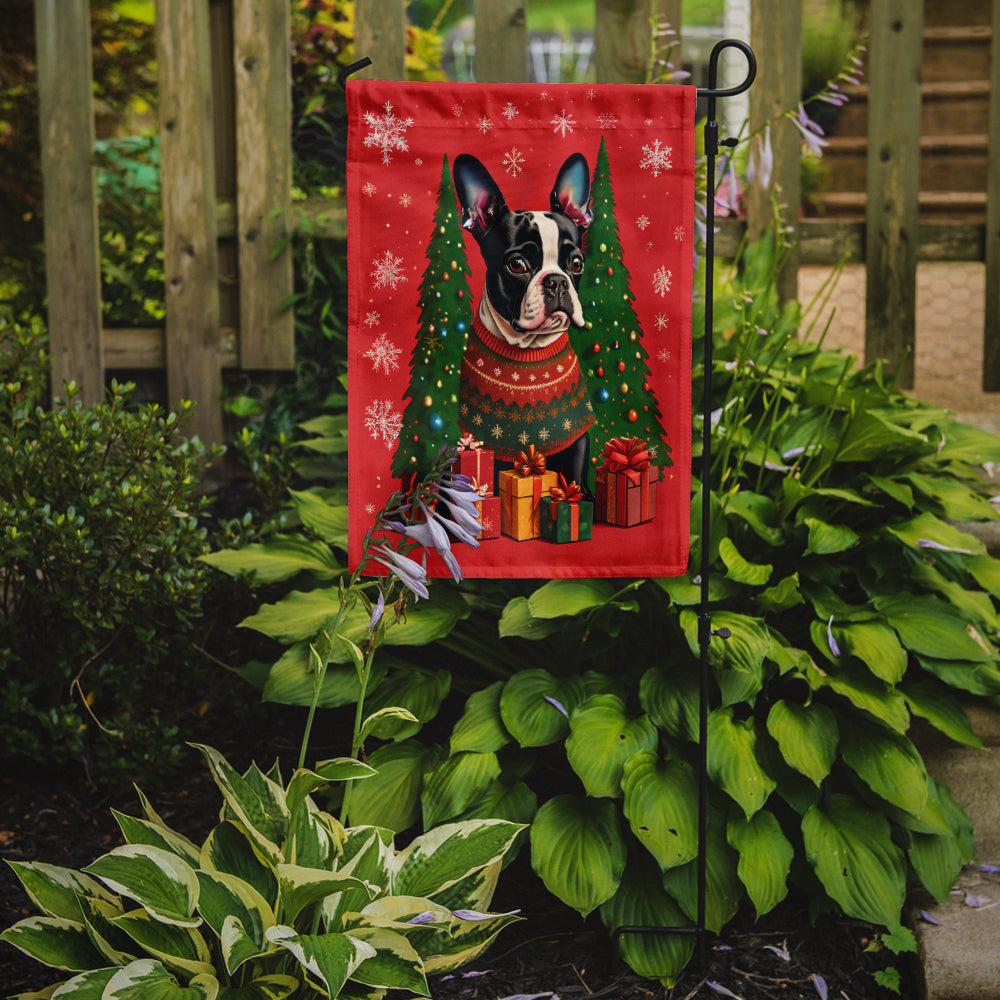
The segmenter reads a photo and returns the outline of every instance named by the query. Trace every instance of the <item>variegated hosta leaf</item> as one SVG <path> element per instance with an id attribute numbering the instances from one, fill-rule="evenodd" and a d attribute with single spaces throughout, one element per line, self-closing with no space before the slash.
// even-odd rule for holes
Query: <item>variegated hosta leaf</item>
<path id="1" fill-rule="evenodd" d="M 103 899 L 88 896 L 80 898 L 85 924 L 92 942 L 105 958 L 105 964 L 123 966 L 140 957 L 139 951 L 133 940 L 116 927 L 113 921 L 124 912 L 120 902 L 110 903 Z"/>
<path id="2" fill-rule="evenodd" d="M 676 760 L 661 761 L 653 750 L 635 753 L 625 764 L 622 783 L 624 794 L 624 813 L 636 837 L 657 861 L 662 870 L 686 863 L 696 856 L 698 850 L 697 781 L 690 765 Z"/>
<path id="3" fill-rule="evenodd" d="M 210 952 L 202 935 L 194 929 L 160 922 L 152 917 L 144 910 L 138 909 L 114 918 L 112 922 L 147 952 L 160 960 L 169 967 L 179 969 L 190 975 L 208 974 L 213 972 Z"/>
<path id="4" fill-rule="evenodd" d="M 437 769 L 426 776 L 421 797 L 424 826 L 429 828 L 448 820 L 452 820 L 477 800 L 500 775 L 501 769 L 495 753 L 462 752 L 449 756 Z"/>
<path id="5" fill-rule="evenodd" d="M 266 932 L 270 942 L 289 951 L 295 958 L 311 979 L 326 989 L 331 997 L 337 996 L 347 980 L 364 961 L 375 956 L 375 949 L 365 942 L 342 933 L 333 933 L 318 935 L 298 935 L 290 926 L 276 925 Z"/>
<path id="6" fill-rule="evenodd" d="M 347 832 L 337 869 L 341 874 L 353 876 L 365 884 L 368 888 L 347 889 L 324 899 L 322 903 L 324 925 L 327 930 L 343 930 L 342 920 L 344 913 L 361 911 L 371 901 L 371 891 L 385 892 L 389 886 L 392 849 L 391 832 L 372 827 L 352 827 Z"/>
<path id="7" fill-rule="evenodd" d="M 927 774 L 920 755 L 907 737 L 859 719 L 853 719 L 849 738 L 843 741 L 841 753 L 845 762 L 875 793 L 905 811 L 917 815 L 921 813 L 927 800 L 928 790 Z"/>
<path id="8" fill-rule="evenodd" d="M 198 871 L 200 894 L 198 908 L 207 923 L 222 941 L 225 924 L 230 920 L 238 921 L 239 928 L 231 928 L 229 932 L 230 942 L 248 937 L 256 955 L 266 949 L 264 931 L 276 922 L 273 910 L 264 898 L 248 883 L 226 873 Z M 242 942 L 239 946 L 240 959 L 231 965 L 230 960 L 234 955 L 232 947 L 225 949 L 228 973 L 233 974 L 238 966 L 250 956 L 245 954 L 246 950 Z"/>
<path id="9" fill-rule="evenodd" d="M 200 975 L 191 980 L 187 987 L 180 986 L 174 976 L 158 962 L 150 959 L 141 959 L 118 971 L 109 981 L 102 996 L 102 1000 L 216 1000 L 219 994 L 219 984 L 213 975 Z"/>
<path id="10" fill-rule="evenodd" d="M 195 913 L 199 891 L 198 880 L 192 867 L 172 852 L 142 844 L 126 844 L 99 858 L 83 870 L 100 878 L 111 890 L 136 901 L 153 917 L 164 923 L 185 927 L 197 927 L 202 920 Z"/>
<path id="11" fill-rule="evenodd" d="M 216 783 L 228 807 L 239 821 L 245 826 L 268 859 L 276 864 L 281 855 L 279 846 L 286 836 L 289 817 L 283 789 L 258 771 L 251 769 L 247 776 L 242 776 L 231 767 L 222 755 L 212 748 L 204 745 L 194 744 L 206 757 Z"/>
<path id="12" fill-rule="evenodd" d="M 8 861 L 9 865 L 36 907 L 46 915 L 78 921 L 83 917 L 79 899 L 82 895 L 106 900 L 113 904 L 117 899 L 103 887 L 96 879 L 75 870 L 38 862 Z"/>
<path id="13" fill-rule="evenodd" d="M 433 898 L 465 877 L 499 861 L 510 848 L 522 826 L 501 820 L 483 820 L 446 824 L 419 836 L 394 857 L 391 884 L 393 893 Z"/>
<path id="14" fill-rule="evenodd" d="M 541 806 L 532 825 L 530 834 L 532 866 L 552 893 L 585 916 L 614 894 L 619 885 L 626 861 L 626 847 L 621 834 L 616 804 L 606 799 L 581 799 L 568 794 L 551 798 Z"/>
<path id="15" fill-rule="evenodd" d="M 373 767 L 353 758 L 336 758 L 319 763 L 313 770 L 303 768 L 296 770 L 289 782 L 285 795 L 286 808 L 293 816 L 308 796 L 330 782 L 366 778 L 374 776 L 377 772 Z"/>
<path id="16" fill-rule="evenodd" d="M 810 808 L 803 819 L 802 827 L 806 856 L 830 897 L 834 899 L 848 916 L 882 925 L 892 925 L 899 922 L 905 891 L 905 866 L 901 849 L 893 843 L 889 824 L 882 813 L 865 806 L 847 794 L 831 794 L 821 803 Z"/>
<path id="17" fill-rule="evenodd" d="M 478 869 L 435 894 L 433 899 L 451 910 L 466 908 L 485 911 L 490 907 L 506 857 L 503 857 L 488 865 Z M 515 840 L 519 839 L 524 830 L 523 826 Z"/>
<path id="18" fill-rule="evenodd" d="M 160 824 L 146 820 L 129 816 L 113 809 L 111 810 L 127 842 L 131 844 L 142 844 L 159 848 L 175 854 L 192 867 L 197 866 L 200 852 L 199 848 L 184 836 Z"/>
<path id="19" fill-rule="evenodd" d="M 385 928 L 366 926 L 354 928 L 350 933 L 352 938 L 363 941 L 375 949 L 375 955 L 363 961 L 351 975 L 351 979 L 368 986 L 390 989 L 404 989 L 422 996 L 430 996 L 422 960 L 419 954 L 402 934 Z"/>
<path id="20" fill-rule="evenodd" d="M 583 683 L 579 677 L 560 679 L 544 669 L 528 669 L 517 673 L 505 683 L 500 700 L 501 715 L 504 726 L 523 747 L 548 745 L 564 738 L 569 731 L 569 716 L 584 697 Z"/>
<path id="21" fill-rule="evenodd" d="M 632 719 L 627 716 L 624 702 L 615 695 L 593 695 L 576 708 L 571 715 L 570 724 L 571 733 L 566 742 L 566 753 L 570 765 L 581 780 L 588 795 L 596 797 L 620 798 L 623 768 L 627 759 L 639 750 L 654 750 L 658 741 L 658 731 L 649 717 L 645 715 Z"/>
<path id="22" fill-rule="evenodd" d="M 95 949 L 82 923 L 64 918 L 41 916 L 33 916 L 20 921 L 0 933 L 0 940 L 9 943 L 38 961 L 53 968 L 76 972 L 101 967 L 107 963 Z"/>
<path id="23" fill-rule="evenodd" d="M 260 977 L 244 985 L 237 987 L 223 987 L 218 996 L 217 1000 L 283 1000 L 293 995 L 300 985 L 300 980 L 288 975 L 273 974 Z"/>
<path id="24" fill-rule="evenodd" d="M 710 778 L 739 804 L 748 818 L 761 808 L 777 784 L 760 766 L 756 754 L 756 735 L 753 718 L 738 721 L 733 718 L 733 707 L 714 709 L 708 719 L 707 767 Z"/>
<path id="25" fill-rule="evenodd" d="M 250 836 L 243 825 L 232 821 L 224 821 L 216 826 L 201 848 L 200 869 L 211 872 L 216 871 L 234 876 L 251 885 L 273 908 L 277 905 L 278 893 L 277 875 L 273 866 Z"/>
<path id="26" fill-rule="evenodd" d="M 60 985 L 53 991 L 52 987 L 42 993 L 20 994 L 10 1000 L 40 1000 L 44 997 L 51 997 L 57 1000 L 101 1000 L 106 986 L 119 970 L 119 966 L 92 970 L 73 977 Z"/>
<path id="27" fill-rule="evenodd" d="M 441 932 L 439 941 L 430 954 L 424 956 L 424 969 L 427 974 L 440 974 L 458 969 L 479 957 L 490 945 L 503 928 L 522 918 L 515 912 L 500 914 L 480 914 L 474 919 L 465 919 L 460 915 L 468 911 L 452 911 L 454 919 L 450 933 Z"/>
<path id="28" fill-rule="evenodd" d="M 638 855 L 630 859 L 617 892 L 600 907 L 600 914 L 607 931 L 613 932 L 620 927 L 648 926 L 657 927 L 690 927 L 692 923 L 674 900 L 663 889 L 655 863 Z M 694 946 L 694 936 L 690 934 L 625 934 L 619 937 L 620 955 L 637 974 L 671 986 L 690 959 Z"/>
<path id="29" fill-rule="evenodd" d="M 500 696 L 504 685 L 502 681 L 498 681 L 468 697 L 462 716 L 455 725 L 451 736 L 450 749 L 452 754 L 462 751 L 495 752 L 510 742 L 511 738 L 503 724 L 500 708 Z"/>
<path id="30" fill-rule="evenodd" d="M 737 872 L 759 917 L 768 912 L 788 894 L 787 879 L 794 854 L 794 849 L 783 833 L 775 816 L 769 811 L 761 810 L 748 820 L 740 815 L 729 821 L 727 832 L 728 843 L 740 853 Z"/>
<path id="31" fill-rule="evenodd" d="M 347 889 L 359 889 L 368 893 L 370 899 L 375 894 L 361 879 L 335 871 L 325 871 L 293 865 L 280 864 L 277 869 L 279 878 L 283 916 L 293 922 L 305 907 L 324 899 L 329 896 Z"/>
<path id="32" fill-rule="evenodd" d="M 311 799 L 307 799 L 303 807 L 298 809 L 293 818 L 289 841 L 285 846 L 286 861 L 310 868 L 329 869 L 334 868 L 344 840 L 344 828 L 334 817 L 317 809 Z"/>
<path id="33" fill-rule="evenodd" d="M 768 731 L 778 744 L 783 758 L 792 767 L 809 778 L 818 786 L 829 773 L 835 759 L 839 736 L 839 731 L 833 712 L 826 706 L 818 702 L 803 705 L 778 699 L 772 706 L 766 722 Z"/>

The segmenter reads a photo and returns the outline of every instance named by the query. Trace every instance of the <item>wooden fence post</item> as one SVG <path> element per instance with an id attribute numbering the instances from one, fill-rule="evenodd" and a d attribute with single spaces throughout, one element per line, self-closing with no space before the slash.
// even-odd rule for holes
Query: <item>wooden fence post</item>
<path id="1" fill-rule="evenodd" d="M 208 0 L 158 0 L 156 26 L 159 84 L 162 194 L 164 225 L 164 264 L 166 283 L 166 349 L 168 400 L 172 405 L 185 398 L 198 402 L 191 430 L 205 442 L 218 443 L 223 439 L 220 383 L 218 261 Z"/>
<path id="2" fill-rule="evenodd" d="M 373 60 L 373 65 L 357 73 L 358 77 L 386 80 L 406 80 L 405 55 L 405 33 L 406 25 L 405 0 L 364 0 L 355 5 L 355 58 L 359 59 L 366 56 Z"/>
<path id="3" fill-rule="evenodd" d="M 919 240 L 919 184 L 923 0 L 872 0 L 870 14 L 869 84 L 866 235 L 866 310 L 865 361 L 882 358 L 900 372 L 899 387 L 913 387 L 915 361 L 916 269 Z"/>
<path id="4" fill-rule="evenodd" d="M 293 292 L 293 273 L 288 210 L 291 202 L 292 153 L 289 123 L 291 116 L 290 13 L 288 0 L 257 0 L 233 5 L 233 59 L 236 89 L 237 233 L 239 253 L 239 359 L 242 369 L 294 369 L 294 318 L 291 309 L 281 306 Z M 284 240 L 285 248 L 275 256 L 274 250 Z"/>
<path id="5" fill-rule="evenodd" d="M 987 204 L 985 239 L 986 279 L 983 366 L 983 390 L 991 392 L 1000 391 L 1000 0 L 992 0 L 992 35 L 990 64 L 991 68 L 988 153 Z"/>
<path id="6" fill-rule="evenodd" d="M 650 34 L 651 0 L 595 0 L 594 57 L 597 81 L 601 83 L 644 83 L 647 77 L 651 44 Z"/>
<path id="7" fill-rule="evenodd" d="M 525 6 L 524 0 L 475 0 L 474 13 L 475 60 L 474 65 L 475 79 L 479 82 L 524 82 L 527 78 L 527 40 Z"/>
<path id="8" fill-rule="evenodd" d="M 802 6 L 799 0 L 759 0 L 751 6 L 751 40 L 760 69 L 754 86 L 749 90 L 750 132 L 754 132 L 770 120 L 797 106 L 801 99 L 801 62 Z M 798 293 L 798 272 L 800 261 L 799 230 L 801 134 L 792 122 L 780 117 L 771 127 L 774 166 L 768 187 L 763 188 L 757 177 L 746 196 L 749 239 L 754 240 L 762 237 L 775 218 L 773 203 L 778 202 L 780 226 L 793 228 L 793 241 L 776 281 L 780 301 L 795 299 Z"/>
<path id="9" fill-rule="evenodd" d="M 63 395 L 63 381 L 75 381 L 80 388 L 80 400 L 88 406 L 100 402 L 105 392 L 101 327 L 100 275 L 96 185 L 94 162 L 93 84 L 89 0 L 35 0 L 42 168 L 44 184 L 44 220 L 49 339 L 52 362 L 51 383 L 53 395 Z"/>

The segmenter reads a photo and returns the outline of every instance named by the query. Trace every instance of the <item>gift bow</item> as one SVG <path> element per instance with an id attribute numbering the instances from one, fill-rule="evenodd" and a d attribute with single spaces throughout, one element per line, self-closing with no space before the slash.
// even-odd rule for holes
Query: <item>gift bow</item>
<path id="1" fill-rule="evenodd" d="M 558 475 L 558 485 L 550 487 L 549 493 L 551 498 L 556 502 L 563 501 L 575 502 L 583 499 L 583 493 L 581 488 L 575 481 L 567 483 L 565 476 L 560 472 Z"/>
<path id="2" fill-rule="evenodd" d="M 520 451 L 515 461 L 515 469 L 519 476 L 524 477 L 543 474 L 546 470 L 546 456 L 537 451 L 534 445 L 529 445 L 526 451 Z"/>
<path id="3" fill-rule="evenodd" d="M 604 457 L 604 467 L 611 473 L 624 473 L 629 480 L 635 485 L 639 484 L 641 472 L 649 467 L 651 458 L 646 441 L 634 437 L 629 439 L 615 438 L 605 444 L 603 453 Z"/>
<path id="4" fill-rule="evenodd" d="M 481 497 L 485 497 L 489 494 L 490 484 L 484 482 L 481 485 L 475 477 L 470 477 L 470 489 Z"/>
<path id="5" fill-rule="evenodd" d="M 482 448 L 484 442 L 475 440 L 474 436 L 470 433 L 466 433 L 459 439 L 458 444 L 459 450 L 476 450 Z"/>

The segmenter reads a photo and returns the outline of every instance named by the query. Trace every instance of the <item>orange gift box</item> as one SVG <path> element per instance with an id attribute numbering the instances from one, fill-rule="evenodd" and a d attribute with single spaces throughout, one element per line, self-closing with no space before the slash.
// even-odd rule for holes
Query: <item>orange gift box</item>
<path id="1" fill-rule="evenodd" d="M 549 496 L 549 489 L 557 484 L 558 478 L 554 471 L 550 471 L 524 476 L 513 470 L 504 470 L 499 473 L 499 484 L 501 507 L 501 532 L 517 540 L 527 540 L 540 537 L 541 498 Z"/>

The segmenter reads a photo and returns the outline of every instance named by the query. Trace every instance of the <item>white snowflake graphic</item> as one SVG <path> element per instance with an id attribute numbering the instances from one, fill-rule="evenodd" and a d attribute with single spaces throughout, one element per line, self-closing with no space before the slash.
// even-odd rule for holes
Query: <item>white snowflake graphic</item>
<path id="1" fill-rule="evenodd" d="M 491 431 L 494 438 L 498 439 L 502 437 L 503 433 L 503 428 L 499 424 L 495 424 Z"/>
<path id="2" fill-rule="evenodd" d="M 380 314 L 376 311 L 370 311 L 365 317 L 363 322 L 369 326 L 377 326 L 380 322 Z"/>
<path id="3" fill-rule="evenodd" d="M 618 119 L 614 113 L 606 113 L 598 116 L 598 123 L 601 128 L 608 129 L 613 129 L 617 127 Z"/>
<path id="4" fill-rule="evenodd" d="M 505 155 L 503 160 L 503 164 L 507 173 L 515 177 L 523 170 L 524 160 L 522 153 L 516 147 L 512 147 Z"/>
<path id="5" fill-rule="evenodd" d="M 672 147 L 661 144 L 661 140 L 657 139 L 650 145 L 644 145 L 642 149 L 643 157 L 640 163 L 640 169 L 651 169 L 653 176 L 658 177 L 659 173 L 670 169 L 672 165 Z"/>
<path id="6" fill-rule="evenodd" d="M 659 313 L 655 318 L 656 327 L 661 330 L 667 328 L 669 317 L 663 313 Z"/>
<path id="7" fill-rule="evenodd" d="M 538 434 L 539 438 L 543 441 L 547 441 L 550 436 L 550 431 L 544 427 L 539 430 Z"/>
<path id="8" fill-rule="evenodd" d="M 658 352 L 657 356 L 660 361 L 665 362 L 669 361 L 671 357 L 670 351 L 664 348 Z"/>
<path id="9" fill-rule="evenodd" d="M 641 231 L 645 231 L 645 230 L 650 224 L 650 220 L 647 215 L 642 215 L 636 219 L 636 225 Z"/>
<path id="10" fill-rule="evenodd" d="M 481 414 L 477 413 L 473 417 L 473 422 L 476 426 L 480 426 L 483 422 L 483 418 Z"/>
<path id="11" fill-rule="evenodd" d="M 527 431 L 522 431 L 518 437 L 518 441 L 524 446 L 528 444 L 530 439 Z"/>
<path id="12" fill-rule="evenodd" d="M 402 426 L 402 416 L 393 409 L 393 402 L 389 400 L 374 400 L 365 408 L 365 416 L 364 425 L 374 441 L 382 441 L 389 447 L 395 444 Z"/>
<path id="13" fill-rule="evenodd" d="M 381 332 L 372 344 L 369 350 L 364 353 L 364 357 L 371 358 L 373 369 L 376 373 L 381 369 L 386 376 L 400 367 L 396 358 L 402 353 L 402 349 L 389 340 L 386 333 Z"/>
<path id="14" fill-rule="evenodd" d="M 539 97 L 543 101 L 548 99 L 548 92 L 544 90 L 540 92 Z"/>
<path id="15" fill-rule="evenodd" d="M 419 166 L 418 167 L 423 165 L 423 160 L 421 157 L 417 157 L 414 161 L 415 166 Z"/>
<path id="16" fill-rule="evenodd" d="M 569 113 L 564 109 L 552 119 L 550 123 L 554 126 L 553 133 L 559 133 L 563 139 L 570 133 L 574 132 L 574 126 L 577 124 L 571 113 Z"/>
<path id="17" fill-rule="evenodd" d="M 664 297 L 671 287 L 672 272 L 662 265 L 654 272 L 653 279 L 653 289 L 654 293 Z"/>
<path id="18" fill-rule="evenodd" d="M 502 113 L 504 117 L 508 119 L 508 121 L 512 120 L 519 114 L 519 110 L 512 102 L 508 102 L 504 107 Z"/>
<path id="19" fill-rule="evenodd" d="M 461 117 L 464 112 L 464 107 L 460 104 L 456 104 L 452 106 L 452 113 L 454 117 Z"/>
<path id="20" fill-rule="evenodd" d="M 374 112 L 366 112 L 364 116 L 365 122 L 372 131 L 364 139 L 364 146 L 369 147 L 376 147 L 382 151 L 382 164 L 390 164 L 392 151 L 408 151 L 408 146 L 405 134 L 406 129 L 413 125 L 413 118 L 398 118 L 393 112 L 391 103 L 387 101 L 384 107 L 384 113 L 379 115 Z"/>
<path id="21" fill-rule="evenodd" d="M 370 276 L 375 278 L 375 288 L 385 288 L 387 284 L 393 291 L 400 282 L 406 281 L 407 277 L 401 273 L 402 258 L 397 257 L 387 250 L 382 258 L 376 258 L 373 262 L 373 269 Z"/>
<path id="22" fill-rule="evenodd" d="M 595 88 L 592 87 L 588 89 L 586 96 L 590 100 L 594 100 L 596 96 L 597 92 Z"/>
<path id="23" fill-rule="evenodd" d="M 674 228 L 674 237 L 675 241 L 682 242 L 685 237 L 685 231 L 683 226 L 679 225 Z"/>
<path id="24" fill-rule="evenodd" d="M 362 189 L 363 193 L 370 197 L 372 197 L 376 193 L 377 189 L 376 185 L 370 181 L 368 181 L 363 185 Z"/>
<path id="25" fill-rule="evenodd" d="M 512 378 L 514 382 L 518 382 L 520 379 L 520 374 L 515 370 L 516 371 L 512 372 L 511 377 Z"/>
<path id="26" fill-rule="evenodd" d="M 487 135 L 494 126 L 492 121 L 484 115 L 482 115 L 476 125 L 477 128 L 482 134 Z"/>
<path id="27" fill-rule="evenodd" d="M 499 377 L 501 374 L 501 369 L 499 366 L 495 366 L 493 370 L 493 375 Z"/>
<path id="28" fill-rule="evenodd" d="M 374 503 L 369 503 L 365 505 L 365 510 L 368 515 L 374 515 L 376 509 Z"/>
<path id="29" fill-rule="evenodd" d="M 651 127 L 653 124 L 653 119 L 651 118 L 647 118 L 643 121 L 646 127 Z"/>
<path id="30" fill-rule="evenodd" d="M 405 193 L 399 196 L 398 202 L 401 207 L 405 208 L 409 207 L 412 203 L 412 197 L 408 194 Z"/>
<path id="31" fill-rule="evenodd" d="M 565 418 L 562 423 L 562 427 L 564 431 L 570 431 L 572 427 L 571 421 L 567 418 Z"/>

